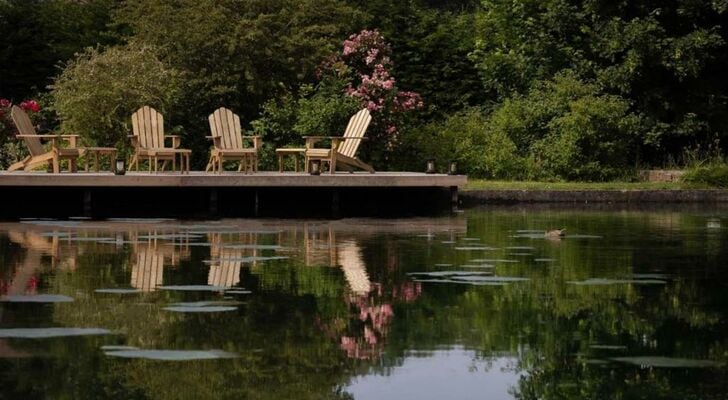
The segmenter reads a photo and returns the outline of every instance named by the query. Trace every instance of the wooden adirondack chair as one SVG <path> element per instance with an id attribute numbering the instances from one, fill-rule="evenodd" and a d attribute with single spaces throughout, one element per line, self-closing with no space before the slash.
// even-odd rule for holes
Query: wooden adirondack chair
<path id="1" fill-rule="evenodd" d="M 371 120 L 371 115 L 367 109 L 363 109 L 352 116 L 342 137 L 336 137 L 314 136 L 305 137 L 306 141 L 305 150 L 306 170 L 308 170 L 311 160 L 318 160 L 329 165 L 329 170 L 332 175 L 338 166 L 340 166 L 351 171 L 354 168 L 359 168 L 374 174 L 374 169 L 368 164 L 364 163 L 355 156 L 361 141 L 365 139 L 364 135 Z M 331 148 L 314 148 L 315 143 L 325 139 L 331 139 Z"/>
<path id="2" fill-rule="evenodd" d="M 258 166 L 258 152 L 262 146 L 262 139 L 258 136 L 243 136 L 239 116 L 227 108 L 221 107 L 214 111 L 208 118 L 211 132 L 211 136 L 206 137 L 212 139 L 214 147 L 211 151 L 210 159 L 207 166 L 206 171 L 221 172 L 223 169 L 223 164 L 225 160 L 240 160 L 238 171 L 246 171 L 257 172 Z M 245 140 L 252 140 L 252 147 L 246 147 Z"/>
<path id="3" fill-rule="evenodd" d="M 83 153 L 83 149 L 76 147 L 78 135 L 38 135 L 35 130 L 26 112 L 19 107 L 14 105 L 11 109 L 11 117 L 19 133 L 15 136 L 24 140 L 29 151 L 30 155 L 24 159 L 11 165 L 7 171 L 13 171 L 22 169 L 28 171 L 45 164 L 52 162 L 53 173 L 60 173 L 60 161 L 65 160 L 69 160 L 69 170 L 75 173 L 78 159 Z M 47 151 L 39 139 L 51 139 L 51 149 Z M 60 147 L 60 140 L 67 141 L 69 147 L 65 148 Z"/>
<path id="4" fill-rule="evenodd" d="M 176 158 L 178 154 L 181 159 L 180 169 L 189 173 L 189 156 L 192 150 L 180 149 L 180 139 L 178 135 L 164 135 L 164 121 L 163 116 L 154 109 L 148 106 L 144 106 L 132 114 L 132 121 L 133 135 L 129 135 L 134 149 L 134 154 L 131 162 L 129 166 L 130 171 L 135 165 L 138 172 L 140 162 L 145 158 L 149 163 L 149 170 L 152 171 L 152 165 L 156 173 L 158 166 L 158 161 L 163 161 L 162 170 L 166 167 L 168 161 L 172 161 L 172 170 L 176 170 Z M 172 140 L 171 147 L 167 147 L 165 141 L 168 137 Z"/>

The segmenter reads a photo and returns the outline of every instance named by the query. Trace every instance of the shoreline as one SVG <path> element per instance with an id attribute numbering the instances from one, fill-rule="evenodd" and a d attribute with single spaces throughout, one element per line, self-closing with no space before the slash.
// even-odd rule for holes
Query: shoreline
<path id="1" fill-rule="evenodd" d="M 500 189 L 495 190 L 477 189 L 475 190 L 462 190 L 459 194 L 460 200 L 463 206 L 467 206 L 487 204 L 540 203 L 728 203 L 728 189 L 655 189 L 603 190 L 599 189 L 585 190 L 562 190 Z"/>

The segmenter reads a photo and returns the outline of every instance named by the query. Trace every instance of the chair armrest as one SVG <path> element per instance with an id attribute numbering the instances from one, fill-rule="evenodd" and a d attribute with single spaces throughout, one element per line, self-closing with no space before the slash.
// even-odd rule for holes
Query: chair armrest
<path id="1" fill-rule="evenodd" d="M 220 136 L 206 136 L 207 139 L 213 140 L 213 144 L 214 148 L 218 149 L 222 148 L 221 141 L 222 137 Z"/>
<path id="2" fill-rule="evenodd" d="M 178 148 L 181 144 L 181 140 L 179 136 L 177 135 L 165 135 L 164 137 L 165 139 L 170 138 L 172 139 L 172 148 Z"/>
<path id="3" fill-rule="evenodd" d="M 131 141 L 133 147 L 138 148 L 139 146 L 139 137 L 136 135 L 127 135 L 127 136 Z"/>
<path id="4" fill-rule="evenodd" d="M 243 134 L 242 139 L 249 139 L 253 141 L 253 148 L 257 150 L 261 148 L 262 146 L 262 137 L 259 135 L 244 135 Z"/>

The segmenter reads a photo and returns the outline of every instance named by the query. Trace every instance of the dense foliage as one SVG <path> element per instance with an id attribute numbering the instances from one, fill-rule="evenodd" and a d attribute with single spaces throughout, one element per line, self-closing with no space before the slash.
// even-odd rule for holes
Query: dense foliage
<path id="1" fill-rule="evenodd" d="M 268 154 L 275 147 L 300 143 L 301 134 L 338 134 L 351 111 L 363 106 L 374 112 L 374 121 L 362 156 L 380 169 L 422 169 L 423 158 L 459 159 L 464 172 L 480 177 L 603 180 L 629 176 L 636 167 L 688 163 L 684 149 L 728 138 L 728 81 L 723 72 L 728 67 L 726 1 L 698 2 L 693 1 L 519 0 L 442 1 L 278 0 L 89 0 L 0 0 L 0 32 L 6 45 L 0 48 L 0 96 L 16 102 L 44 93 L 53 82 L 51 110 L 57 110 L 63 128 L 83 135 L 89 142 L 122 147 L 130 108 L 151 102 L 164 109 L 170 129 L 177 125 L 185 146 L 193 149 L 199 165 L 206 159 L 207 114 L 223 104 L 240 114 L 246 128 L 263 134 Z M 94 86 L 98 70 L 83 70 L 110 62 L 118 71 Z M 149 58 L 127 71 L 122 59 L 142 50 Z M 153 86 L 145 93 L 144 80 Z"/>

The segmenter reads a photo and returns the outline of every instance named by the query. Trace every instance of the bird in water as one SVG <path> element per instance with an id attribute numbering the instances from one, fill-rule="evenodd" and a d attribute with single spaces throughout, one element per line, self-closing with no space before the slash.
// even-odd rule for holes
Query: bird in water
<path id="1" fill-rule="evenodd" d="M 560 228 L 562 229 L 557 229 L 547 230 L 544 235 L 548 238 L 561 238 L 565 236 L 566 229 L 564 228 Z"/>

